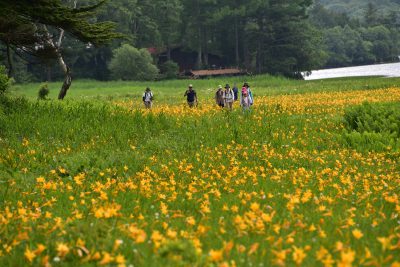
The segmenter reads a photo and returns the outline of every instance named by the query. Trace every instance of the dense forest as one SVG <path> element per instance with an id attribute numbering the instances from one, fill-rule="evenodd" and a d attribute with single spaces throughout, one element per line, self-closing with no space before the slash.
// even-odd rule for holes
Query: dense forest
<path id="1" fill-rule="evenodd" d="M 320 0 L 320 4 L 321 3 L 328 9 L 337 13 L 345 13 L 352 17 L 358 17 L 360 18 L 364 16 L 365 12 L 365 7 L 370 3 L 382 12 L 387 13 L 394 11 L 398 12 L 400 8 L 400 0 Z"/>
<path id="2" fill-rule="evenodd" d="M 55 44 L 60 43 L 59 53 L 74 78 L 95 79 L 99 80 L 122 79 L 149 80 L 176 77 L 177 73 L 190 69 L 202 69 L 236 67 L 252 73 L 267 73 L 297 77 L 303 72 L 322 67 L 334 67 L 398 61 L 400 42 L 400 32 L 399 1 L 386 1 L 391 8 L 381 8 L 381 1 L 363 1 L 259 0 L 114 0 L 101 3 L 90 10 L 90 22 L 113 22 L 118 34 L 111 43 L 96 44 L 63 31 L 53 25 L 46 28 Z M 63 77 L 63 71 L 55 57 L 48 54 L 45 45 L 33 45 L 28 54 L 24 45 L 17 45 L 11 41 L 15 34 L 11 17 L 0 10 L 0 63 L 8 68 L 9 75 L 19 82 L 59 80 Z M 53 0 L 71 9 L 83 10 L 88 6 L 96 4 L 94 0 Z M 41 28 L 40 23 L 32 22 L 28 25 L 31 32 Z M 0 0 L 5 5 L 11 5 L 12 1 Z M 27 27 L 22 24 L 17 30 L 25 31 Z"/>

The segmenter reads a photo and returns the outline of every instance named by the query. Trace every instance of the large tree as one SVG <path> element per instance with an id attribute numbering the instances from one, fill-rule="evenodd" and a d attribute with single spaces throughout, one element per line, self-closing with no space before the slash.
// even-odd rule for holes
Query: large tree
<path id="1" fill-rule="evenodd" d="M 8 48 L 13 49 L 18 52 L 26 52 L 41 58 L 48 57 L 57 59 L 64 72 L 65 78 L 61 89 L 58 98 L 63 100 L 72 83 L 71 68 L 64 62 L 62 51 L 62 42 L 66 34 L 90 45 L 99 46 L 107 43 L 116 38 L 122 37 L 122 35 L 114 32 L 115 25 L 110 22 L 93 22 L 94 15 L 93 11 L 106 1 L 101 1 L 94 5 L 82 6 L 78 6 L 78 1 L 76 0 L 69 4 L 65 3 L 60 0 L 37 0 L 33 3 L 29 0 L 0 0 L 0 40 L 5 43 Z M 14 29 L 20 29 L 16 33 Z"/>

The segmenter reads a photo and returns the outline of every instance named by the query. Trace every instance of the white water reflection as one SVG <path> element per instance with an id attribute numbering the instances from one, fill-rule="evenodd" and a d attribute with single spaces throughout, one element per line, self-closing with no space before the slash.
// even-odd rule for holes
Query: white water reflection
<path id="1" fill-rule="evenodd" d="M 400 63 L 391 63 L 389 64 L 382 64 L 362 66 L 330 69 L 319 70 L 313 71 L 311 75 L 305 78 L 305 80 L 311 80 L 333 78 L 346 77 L 369 76 L 375 76 L 396 77 L 400 77 Z"/>

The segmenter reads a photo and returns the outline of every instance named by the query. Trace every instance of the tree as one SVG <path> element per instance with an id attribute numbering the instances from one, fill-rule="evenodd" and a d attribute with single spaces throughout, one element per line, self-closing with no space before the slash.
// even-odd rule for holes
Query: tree
<path id="1" fill-rule="evenodd" d="M 33 4 L 28 0 L 0 0 L 0 17 L 5 18 L 11 18 L 12 23 L 23 30 L 24 36 L 22 40 L 17 36 L 6 34 L 13 30 L 10 25 L 1 24 L 0 40 L 11 46 L 15 50 L 21 50 L 32 54 L 39 57 L 49 57 L 56 58 L 63 70 L 65 77 L 58 99 L 64 99 L 72 82 L 71 69 L 65 62 L 62 53 L 62 42 L 66 33 L 83 42 L 98 46 L 108 43 L 114 39 L 123 36 L 114 32 L 114 24 L 109 22 L 92 22 L 88 20 L 94 16 L 93 10 L 102 5 L 105 1 L 101 1 L 95 5 L 80 7 L 77 6 L 77 0 L 74 1 L 74 6 L 70 7 L 62 3 L 61 0 L 38 0 Z M 7 36 L 11 38 L 3 38 Z"/>
<path id="2" fill-rule="evenodd" d="M 154 80 L 157 76 L 159 72 L 157 68 L 152 62 L 152 58 L 149 52 L 145 49 L 138 49 L 127 44 L 124 44 L 123 46 L 113 51 L 113 57 L 110 63 L 109 67 L 112 73 L 113 78 L 117 79 L 126 80 Z"/>

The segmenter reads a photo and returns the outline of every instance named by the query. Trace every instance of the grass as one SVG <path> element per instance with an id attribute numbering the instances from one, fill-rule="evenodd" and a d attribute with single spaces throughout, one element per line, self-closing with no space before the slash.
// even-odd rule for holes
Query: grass
<path id="1" fill-rule="evenodd" d="M 200 97 L 207 98 L 212 98 L 214 90 L 220 85 L 224 85 L 228 82 L 232 87 L 235 82 L 240 87 L 244 82 L 249 81 L 256 94 L 265 95 L 297 94 L 299 93 L 329 91 L 341 91 L 361 89 L 373 89 L 395 87 L 400 84 L 400 78 L 369 77 L 359 78 L 346 78 L 308 81 L 300 81 L 290 80 L 283 77 L 277 77 L 262 75 L 260 76 L 250 76 L 195 80 L 176 80 L 152 82 L 134 82 L 120 81 L 100 82 L 88 80 L 73 81 L 71 88 L 67 95 L 67 99 L 92 99 L 94 98 L 103 100 L 112 99 L 119 99 L 129 97 L 140 97 L 147 86 L 150 86 L 161 101 L 167 101 L 173 103 L 176 99 L 180 99 L 189 84 L 193 84 Z M 40 87 L 38 83 L 30 84 L 17 85 L 12 88 L 15 95 L 25 96 L 31 99 L 36 99 Z M 49 98 L 56 99 L 62 82 L 53 82 L 49 84 L 50 93 Z"/>
<path id="2" fill-rule="evenodd" d="M 345 139 L 344 116 L 346 110 L 366 101 L 396 107 L 400 101 L 399 79 L 377 78 L 354 78 L 306 82 L 263 76 L 225 79 L 230 83 L 247 80 L 252 86 L 256 97 L 252 112 L 243 112 L 237 105 L 232 112 L 218 109 L 213 103 L 213 88 L 226 82 L 222 80 L 171 81 L 152 83 L 157 102 L 150 112 L 140 106 L 140 96 L 147 83 L 75 81 L 65 101 L 36 101 L 37 84 L 15 86 L 10 96 L 0 98 L 0 202 L 0 266 L 47 265 L 64 266 L 283 266 L 377 265 L 382 266 L 396 266 L 399 262 L 399 210 L 400 144 L 397 137 L 386 145 L 373 140 L 349 143 Z M 192 110 L 186 107 L 182 95 L 188 83 L 193 83 L 200 95 L 201 106 Z M 55 99 L 58 83 L 50 83 L 51 99 Z"/>

